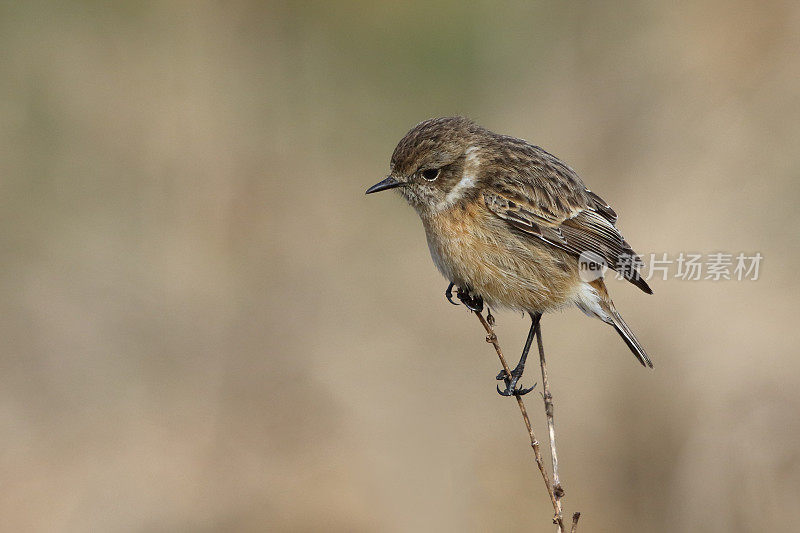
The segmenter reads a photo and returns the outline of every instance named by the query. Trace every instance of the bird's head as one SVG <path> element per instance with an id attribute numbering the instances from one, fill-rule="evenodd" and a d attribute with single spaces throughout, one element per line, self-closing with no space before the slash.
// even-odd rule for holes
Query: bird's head
<path id="1" fill-rule="evenodd" d="M 461 117 L 446 117 L 427 120 L 417 125 L 406 134 L 396 147 L 391 159 L 389 177 L 367 189 L 366 194 L 397 188 L 410 204 L 422 215 L 439 212 L 477 194 L 478 175 L 477 167 L 481 149 L 490 133 L 468 119 Z"/>

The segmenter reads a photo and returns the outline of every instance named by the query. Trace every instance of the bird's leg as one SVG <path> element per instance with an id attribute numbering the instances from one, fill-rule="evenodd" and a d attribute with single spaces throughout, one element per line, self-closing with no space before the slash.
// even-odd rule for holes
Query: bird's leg
<path id="1" fill-rule="evenodd" d="M 498 393 L 503 396 L 524 395 L 532 391 L 535 385 L 529 388 L 517 388 L 517 384 L 523 373 L 527 357 L 541 317 L 541 313 L 530 313 L 532 323 L 519 361 L 516 366 L 511 372 L 511 376 L 507 376 L 504 369 L 496 377 L 497 380 L 504 380 L 506 386 L 505 390 L 501 390 L 498 385 L 497 389 Z"/>
<path id="2" fill-rule="evenodd" d="M 455 284 L 451 282 L 448 286 L 445 292 L 445 295 L 448 301 L 452 304 L 456 306 L 460 305 L 458 303 L 453 301 L 453 295 L 452 290 Z"/>
<path id="3" fill-rule="evenodd" d="M 459 287 L 457 293 L 458 298 L 469 310 L 477 313 L 481 313 L 483 309 L 483 300 L 480 295 L 472 296 L 470 294 L 470 288 L 465 288 Z"/>

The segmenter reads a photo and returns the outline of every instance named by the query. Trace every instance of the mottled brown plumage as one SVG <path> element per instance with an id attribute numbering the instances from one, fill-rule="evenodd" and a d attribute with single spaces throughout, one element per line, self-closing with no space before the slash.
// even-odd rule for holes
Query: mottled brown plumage
<path id="1" fill-rule="evenodd" d="M 579 257 L 611 267 L 648 294 L 653 292 L 640 276 L 635 253 L 615 226 L 617 214 L 602 198 L 587 188 L 574 170 L 545 150 L 513 137 L 496 134 L 462 117 L 448 117 L 428 120 L 417 125 L 400 141 L 392 156 L 390 176 L 367 192 L 397 187 L 422 219 L 432 257 L 438 268 L 449 281 L 482 297 L 490 304 L 535 313 L 543 313 L 575 304 L 586 313 L 614 326 L 643 365 L 653 366 L 644 350 L 614 307 L 601 278 L 584 281 L 579 272 Z"/>

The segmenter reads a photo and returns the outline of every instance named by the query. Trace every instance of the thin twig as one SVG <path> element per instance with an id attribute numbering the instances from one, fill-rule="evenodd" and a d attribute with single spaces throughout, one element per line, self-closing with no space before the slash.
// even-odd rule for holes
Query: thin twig
<path id="1" fill-rule="evenodd" d="M 575 533 L 577 529 L 578 521 L 580 519 L 581 513 L 576 511 L 573 515 L 572 520 L 572 524 L 571 528 L 570 533 Z"/>
<path id="2" fill-rule="evenodd" d="M 549 388 L 548 376 L 541 332 L 540 324 L 537 322 L 535 326 L 536 330 L 537 345 L 539 353 L 542 379 L 543 397 L 548 429 L 553 472 L 553 491 L 556 502 L 556 512 L 559 518 L 563 520 L 563 512 L 561 500 L 565 493 L 560 482 L 556 444 L 556 436 L 554 424 L 554 405 L 552 395 Z"/>
<path id="3" fill-rule="evenodd" d="M 555 513 L 553 521 L 558 527 L 558 532 L 562 533 L 564 529 L 561 507 L 559 499 L 556 496 L 542 458 L 538 441 L 535 436 L 528 414 L 521 396 L 517 394 L 515 396 L 530 438 L 531 446 L 533 450 L 536 462 L 543 479 Z M 509 380 L 511 379 L 511 371 L 501 351 L 497 337 L 492 327 L 483 316 L 480 312 L 475 311 L 476 315 L 487 333 L 486 341 L 492 344 L 497 354 L 505 373 Z M 573 532 L 576 525 L 577 519 L 573 518 Z M 543 358 L 541 345 L 541 341 L 539 341 L 540 351 L 540 356 Z"/>

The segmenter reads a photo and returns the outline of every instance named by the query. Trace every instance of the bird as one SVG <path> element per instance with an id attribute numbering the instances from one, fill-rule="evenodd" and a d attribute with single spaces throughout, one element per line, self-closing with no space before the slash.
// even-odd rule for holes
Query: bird
<path id="1" fill-rule="evenodd" d="M 575 305 L 589 317 L 595 317 L 614 328 L 643 367 L 654 367 L 641 343 L 616 309 L 604 282 L 603 269 L 610 268 L 647 294 L 653 292 L 641 275 L 642 261 L 616 227 L 618 217 L 612 206 L 588 188 L 570 166 L 540 147 L 513 136 L 497 134 L 462 116 L 432 118 L 416 125 L 399 141 L 391 157 L 389 176 L 366 190 L 366 195 L 395 188 L 416 211 L 422 222 L 433 262 L 449 283 L 445 295 L 452 304 L 452 289 L 456 287 L 459 300 L 471 310 L 481 313 L 485 301 L 490 309 L 505 308 L 529 314 L 532 324 L 519 362 L 509 377 L 503 372 L 496 377 L 505 381 L 506 389 L 497 391 L 504 396 L 527 394 L 531 389 L 517 388 L 531 343 L 539 329 L 542 315 Z"/>

